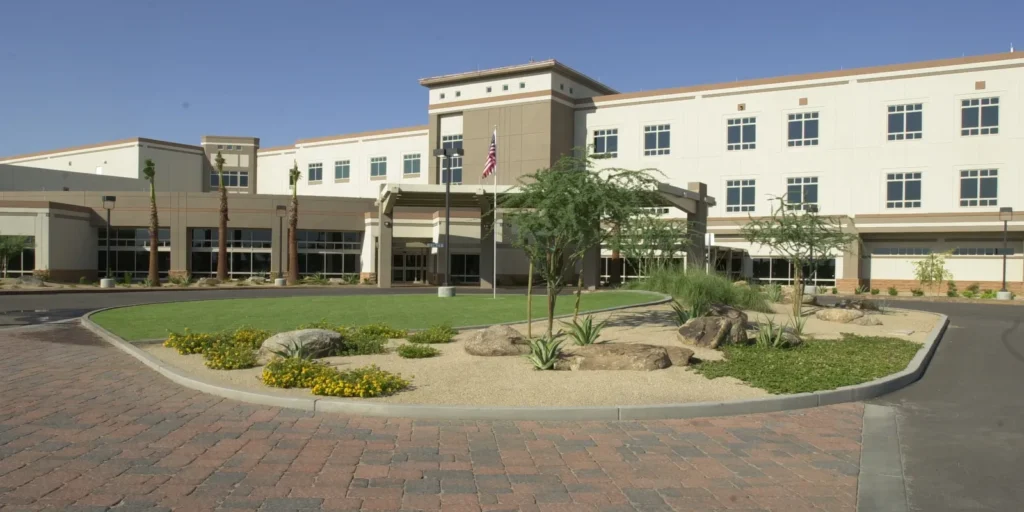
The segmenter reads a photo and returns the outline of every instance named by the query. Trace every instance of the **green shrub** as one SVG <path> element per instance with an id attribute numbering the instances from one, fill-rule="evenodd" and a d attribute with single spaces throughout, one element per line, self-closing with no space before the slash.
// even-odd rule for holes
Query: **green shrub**
<path id="1" fill-rule="evenodd" d="M 822 295 L 826 294 L 828 290 L 827 287 L 823 286 L 817 286 L 816 289 L 816 294 L 818 295 Z"/>
<path id="2" fill-rule="evenodd" d="M 262 377 L 263 383 L 272 387 L 287 388 L 312 388 L 315 378 L 336 371 L 323 363 L 297 358 L 289 359 L 277 359 L 270 362 L 263 368 Z"/>
<path id="3" fill-rule="evenodd" d="M 284 359 L 295 359 L 310 360 L 314 359 L 316 353 L 311 345 L 303 345 L 297 342 L 293 342 L 278 350 L 271 350 L 272 353 L 277 356 Z"/>
<path id="4" fill-rule="evenodd" d="M 773 303 L 780 303 L 783 301 L 784 295 L 781 285 L 772 283 L 768 285 L 763 289 L 767 299 Z"/>
<path id="5" fill-rule="evenodd" d="M 169 277 L 169 282 L 177 286 L 187 287 L 192 284 L 192 276 L 188 273 L 180 275 L 173 275 Z"/>
<path id="6" fill-rule="evenodd" d="M 898 291 L 894 286 L 890 286 L 888 289 L 888 294 L 891 296 L 896 296 L 898 295 Z"/>
<path id="7" fill-rule="evenodd" d="M 373 397 L 390 395 L 407 388 L 411 382 L 402 378 L 400 374 L 394 374 L 382 370 L 374 365 L 345 371 L 331 370 L 319 374 L 313 379 L 311 391 L 314 395 L 344 397 Z"/>
<path id="8" fill-rule="evenodd" d="M 877 288 L 873 288 L 870 290 L 870 294 L 873 295 L 878 295 L 880 294 L 880 290 Z"/>
<path id="9" fill-rule="evenodd" d="M 381 340 L 405 338 L 407 335 L 407 330 L 395 329 L 382 323 L 374 323 L 361 326 L 357 328 L 355 334 L 361 336 Z"/>
<path id="10" fill-rule="evenodd" d="M 861 295 L 868 292 L 868 289 L 865 285 L 861 285 L 856 288 L 854 293 L 857 295 Z"/>
<path id="11" fill-rule="evenodd" d="M 608 321 L 604 321 L 594 324 L 592 314 L 583 318 L 582 323 L 578 318 L 571 323 L 563 322 L 569 329 L 568 334 L 576 345 L 581 346 L 591 345 L 596 343 L 600 337 L 600 333 Z"/>
<path id="12" fill-rule="evenodd" d="M 530 341 L 531 353 L 526 355 L 527 359 L 532 363 L 537 370 L 549 370 L 553 369 L 555 363 L 559 358 L 561 354 L 561 347 L 562 341 L 557 335 L 549 339 L 541 338 Z"/>
<path id="13" fill-rule="evenodd" d="M 836 295 L 838 294 L 838 289 L 835 287 L 834 286 L 831 290 L 831 294 Z"/>
<path id="14" fill-rule="evenodd" d="M 997 295 L 996 296 L 996 291 L 992 290 L 983 290 L 982 294 L 981 294 L 980 298 L 985 299 L 995 299 Z"/>
<path id="15" fill-rule="evenodd" d="M 785 332 L 783 326 L 776 324 L 767 316 L 764 321 L 758 324 L 757 336 L 755 340 L 755 345 L 761 348 L 787 348 L 788 344 L 784 336 Z"/>
<path id="16" fill-rule="evenodd" d="M 946 293 L 947 297 L 956 297 L 959 295 L 956 283 L 953 281 L 947 281 L 947 291 Z"/>
<path id="17" fill-rule="evenodd" d="M 459 332 L 446 324 L 441 324 L 407 335 L 406 340 L 413 343 L 429 344 L 450 343 Z"/>
<path id="18" fill-rule="evenodd" d="M 976 295 L 980 294 L 981 293 L 980 284 L 976 282 L 968 286 L 966 289 Z"/>
<path id="19" fill-rule="evenodd" d="M 123 275 L 122 279 L 122 283 L 121 284 L 126 287 L 131 285 L 133 280 L 133 273 L 129 272 L 127 272 Z"/>
<path id="20" fill-rule="evenodd" d="M 699 269 L 685 270 L 679 266 L 652 270 L 646 278 L 628 284 L 626 288 L 654 291 L 671 295 L 681 303 L 689 307 L 691 311 L 704 311 L 712 304 L 725 304 L 741 309 L 761 311 L 769 311 L 768 302 L 761 288 L 750 286 L 736 286 L 725 276 L 715 273 L 709 273 Z"/>
<path id="21" fill-rule="evenodd" d="M 962 297 L 970 299 L 976 297 L 975 293 L 969 290 L 965 290 L 961 295 Z"/>
<path id="22" fill-rule="evenodd" d="M 87 285 L 91 283 L 89 281 L 85 276 L 81 276 L 79 280 L 79 284 L 83 285 Z"/>
<path id="23" fill-rule="evenodd" d="M 912 295 L 915 296 L 922 296 L 924 295 L 924 291 L 919 288 L 916 288 L 911 290 Z"/>
<path id="24" fill-rule="evenodd" d="M 325 275 L 321 273 L 314 273 L 314 274 L 305 276 L 302 280 L 302 284 L 321 285 L 326 285 L 330 284 L 329 278 Z"/>
<path id="25" fill-rule="evenodd" d="M 671 306 L 673 310 L 675 320 L 677 325 L 680 326 L 684 325 L 690 318 L 690 315 L 687 309 L 681 304 L 677 301 L 673 299 Z"/>
<path id="26" fill-rule="evenodd" d="M 200 354 L 221 341 L 218 336 L 204 333 L 195 333 L 186 328 L 182 334 L 171 332 L 168 337 L 163 343 L 164 347 L 176 349 L 180 355 Z"/>
<path id="27" fill-rule="evenodd" d="M 417 343 L 408 343 L 398 347 L 397 352 L 400 357 L 405 358 L 427 358 L 436 356 L 440 354 L 440 351 L 429 345 Z"/>
<path id="28" fill-rule="evenodd" d="M 354 274 L 349 274 L 351 275 L 346 275 L 342 276 L 342 283 L 348 285 L 355 285 L 359 284 L 359 276 Z"/>
<path id="29" fill-rule="evenodd" d="M 204 350 L 203 355 L 206 367 L 213 369 L 229 370 L 249 368 L 256 366 L 257 362 L 257 355 L 255 350 L 247 346 L 228 342 L 215 343 L 215 344 Z"/>

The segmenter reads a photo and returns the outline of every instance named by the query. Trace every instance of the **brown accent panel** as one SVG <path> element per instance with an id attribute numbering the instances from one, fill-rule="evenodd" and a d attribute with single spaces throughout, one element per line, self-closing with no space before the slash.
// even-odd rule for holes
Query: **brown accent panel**
<path id="1" fill-rule="evenodd" d="M 482 171 L 489 147 L 492 132 L 496 126 L 498 131 L 497 152 L 498 156 L 497 179 L 499 184 L 516 185 L 520 176 L 533 172 L 538 168 L 551 166 L 552 160 L 553 114 L 556 102 L 550 100 L 527 103 L 481 108 L 463 112 L 463 145 L 465 152 L 463 163 L 463 183 L 468 184 L 493 184 L 493 179 L 482 180 Z M 565 107 L 571 114 L 572 109 Z"/>
<path id="2" fill-rule="evenodd" d="M 551 134 L 550 138 L 551 152 L 551 162 L 553 163 L 563 156 L 568 156 L 573 154 L 574 142 L 574 132 L 575 112 L 573 107 L 566 106 L 560 103 L 551 102 Z"/>
<path id="3" fill-rule="evenodd" d="M 984 90 L 986 87 L 986 82 L 984 81 L 976 81 L 975 84 L 975 89 L 978 90 Z"/>
<path id="4" fill-rule="evenodd" d="M 296 141 L 296 144 L 303 144 L 348 139 L 359 138 L 407 132 L 421 131 L 429 129 L 429 125 L 414 126 L 362 132 L 348 134 L 320 137 L 316 138 L 300 139 Z"/>
<path id="5" fill-rule="evenodd" d="M 801 106 L 806 106 L 808 103 L 808 98 L 804 97 L 806 98 L 800 98 L 798 103 L 800 107 Z"/>
<path id="6" fill-rule="evenodd" d="M 741 112 L 746 110 L 746 105 L 742 103 L 737 105 L 737 111 L 739 111 Z"/>
<path id="7" fill-rule="evenodd" d="M 868 67 L 765 78 L 692 86 L 601 96 L 593 98 L 596 103 L 634 98 L 640 98 L 673 94 L 756 86 L 845 77 L 852 77 L 862 75 L 943 67 L 1020 59 L 1024 59 L 1024 55 L 1013 53 L 1000 53 L 985 55 L 935 60 L 901 64 Z M 890 78 L 860 80 L 864 81 L 885 80 Z M 937 74 L 958 72 L 960 71 L 944 71 Z M 1022 63 L 1006 66 L 1011 67 L 1023 65 Z"/>

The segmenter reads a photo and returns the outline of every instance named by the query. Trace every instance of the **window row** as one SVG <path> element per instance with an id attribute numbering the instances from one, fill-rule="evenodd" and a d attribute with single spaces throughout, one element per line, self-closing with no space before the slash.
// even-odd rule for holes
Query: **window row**
<path id="1" fill-rule="evenodd" d="M 148 248 L 150 244 L 150 236 L 148 228 L 135 227 L 122 227 L 116 228 L 112 227 L 110 231 L 110 238 L 109 242 L 111 247 L 143 247 Z M 160 228 L 158 231 L 158 247 L 170 247 L 170 228 Z M 105 247 L 107 243 L 107 229 L 102 227 L 98 229 L 98 240 L 101 246 Z"/>
<path id="2" fill-rule="evenodd" d="M 408 176 L 419 175 L 421 170 L 421 155 L 417 153 L 403 155 L 402 159 L 403 169 L 403 175 Z M 380 157 L 370 157 L 369 174 L 371 178 L 386 177 L 388 170 L 388 160 L 386 156 Z M 307 179 L 309 184 L 318 184 L 323 182 L 323 162 L 315 162 L 307 164 Z M 334 164 L 334 180 L 349 180 L 351 176 L 351 160 L 336 160 Z"/>
<path id="3" fill-rule="evenodd" d="M 239 145 L 226 145 L 218 144 L 217 149 L 220 150 L 241 150 L 243 146 Z"/>
<path id="4" fill-rule="evenodd" d="M 501 89 L 504 93 L 510 90 L 510 84 L 502 84 Z M 493 86 L 485 86 L 485 91 L 488 95 L 493 92 Z M 526 89 L 526 82 L 519 82 L 518 87 L 520 89 Z M 457 90 L 453 92 L 455 98 L 461 97 L 461 90 Z M 448 96 L 446 92 L 439 93 L 439 98 L 443 100 Z M 560 84 L 560 89 L 564 91 L 564 84 Z M 573 88 L 569 87 L 570 94 L 574 93 L 573 92 Z"/>
<path id="5" fill-rule="evenodd" d="M 249 175 L 248 171 L 222 171 L 224 182 L 224 186 L 230 188 L 247 188 L 249 185 Z M 214 188 L 218 188 L 220 184 L 220 174 L 216 172 L 210 172 L 210 187 Z"/>
<path id="6" fill-rule="evenodd" d="M 929 248 L 913 247 L 878 247 L 871 250 L 871 255 L 882 256 L 926 256 L 931 254 L 935 251 Z M 954 256 L 1001 256 L 1004 251 L 1002 247 L 957 247 L 950 252 Z M 1015 250 L 1009 247 L 1005 250 L 1007 255 L 1015 255 Z"/>
<path id="7" fill-rule="evenodd" d="M 962 100 L 960 105 L 961 121 L 960 134 L 964 136 L 991 135 L 999 133 L 999 97 Z M 915 140 L 923 138 L 924 128 L 923 117 L 924 103 L 891 105 L 887 107 L 887 140 L 892 141 Z M 787 115 L 787 147 L 815 146 L 819 144 L 819 112 L 801 112 Z M 754 150 L 757 146 L 757 116 L 731 118 L 726 120 L 726 151 Z M 667 155 L 671 153 L 671 124 L 656 124 L 643 126 L 643 155 L 648 156 Z M 592 131 L 593 154 L 612 159 L 618 156 L 618 128 L 604 128 Z"/>
<path id="8" fill-rule="evenodd" d="M 985 207 L 998 206 L 998 169 L 978 169 L 976 170 L 960 170 L 959 175 L 959 205 L 963 207 Z M 899 173 L 886 173 L 886 209 L 897 209 L 920 208 L 922 204 L 922 172 L 901 172 Z M 819 203 L 819 177 L 794 177 L 786 179 L 786 189 L 785 200 L 788 209 L 805 209 Z M 726 212 L 754 212 L 756 205 L 756 179 L 726 180 Z"/>

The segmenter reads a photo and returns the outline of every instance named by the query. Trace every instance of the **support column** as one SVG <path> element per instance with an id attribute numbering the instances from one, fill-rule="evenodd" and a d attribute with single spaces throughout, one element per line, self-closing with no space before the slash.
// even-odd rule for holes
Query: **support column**
<path id="1" fill-rule="evenodd" d="M 485 199 L 481 199 L 480 231 L 480 287 L 484 289 L 492 289 L 498 284 L 493 282 L 493 278 L 494 264 L 495 216 L 489 202 Z"/>
<path id="2" fill-rule="evenodd" d="M 588 290 L 596 290 L 600 283 L 601 247 L 598 245 L 589 249 L 585 252 L 582 260 L 583 284 L 584 288 Z"/>
<path id="3" fill-rule="evenodd" d="M 687 184 L 687 189 L 698 194 L 699 198 L 695 202 L 695 212 L 687 212 L 687 234 L 689 242 L 687 250 L 687 266 L 693 268 L 704 269 L 706 263 L 705 252 L 706 254 L 705 237 L 707 230 L 708 207 L 707 202 L 707 184 L 699 182 L 691 182 Z"/>
<path id="4" fill-rule="evenodd" d="M 836 286 L 841 293 L 853 293 L 861 284 L 861 271 L 860 273 L 862 242 L 859 238 L 851 243 L 847 251 L 837 255 L 837 259 L 842 257 L 842 271 L 841 275 L 836 276 Z"/>
<path id="5" fill-rule="evenodd" d="M 379 288 L 392 288 L 392 283 L 393 223 L 393 211 L 389 211 L 382 207 L 380 210 L 378 228 L 379 233 L 378 238 L 378 250 L 377 248 L 378 259 L 376 268 L 377 284 Z"/>
<path id="6" fill-rule="evenodd" d="M 278 217 L 275 209 L 272 209 L 273 216 L 271 224 L 271 273 L 273 278 L 277 278 L 279 271 L 283 278 L 286 274 L 288 254 L 287 245 L 287 218 L 283 217 Z M 276 204 L 271 206 L 276 208 Z"/>
<path id="7" fill-rule="evenodd" d="M 160 213 L 161 225 L 169 225 L 171 238 L 171 262 L 169 275 L 184 275 L 190 271 L 191 261 L 191 235 L 187 221 L 187 206 L 184 194 L 173 193 L 168 195 L 168 208 Z"/>

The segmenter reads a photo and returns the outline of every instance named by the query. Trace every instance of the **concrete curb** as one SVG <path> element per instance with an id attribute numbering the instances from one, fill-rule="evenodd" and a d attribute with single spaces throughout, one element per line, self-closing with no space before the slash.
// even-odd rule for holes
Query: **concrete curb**
<path id="1" fill-rule="evenodd" d="M 96 293 L 112 294 L 121 293 L 158 292 L 168 291 L 172 292 L 199 291 L 211 292 L 224 291 L 282 289 L 323 289 L 330 288 L 347 289 L 356 288 L 376 288 L 376 286 L 366 285 L 311 285 L 289 286 L 282 287 L 271 285 L 219 286 L 204 286 L 176 287 L 164 286 L 153 288 L 117 288 L 107 289 L 82 285 L 82 288 L 29 289 L 23 290 L 0 290 L 0 296 L 29 295 L 65 294 Z"/>
<path id="2" fill-rule="evenodd" d="M 857 512 L 904 512 L 909 511 L 895 409 L 891 407 L 865 403 L 863 422 L 863 435 L 860 473 L 858 479 Z"/>
<path id="3" fill-rule="evenodd" d="M 83 315 L 81 324 L 102 338 L 180 385 L 217 396 L 255 404 L 353 415 L 445 419 L 500 420 L 565 420 L 569 421 L 678 419 L 774 412 L 865 400 L 891 392 L 906 386 L 920 378 L 929 363 L 948 324 L 948 316 L 939 315 L 939 321 L 908 366 L 900 372 L 868 382 L 832 390 L 727 402 L 706 402 L 677 404 L 576 407 L 495 407 L 393 404 L 336 398 L 293 398 L 253 392 L 198 380 L 168 365 L 96 324 L 89 318 L 94 314 L 115 308 L 106 308 Z"/>

